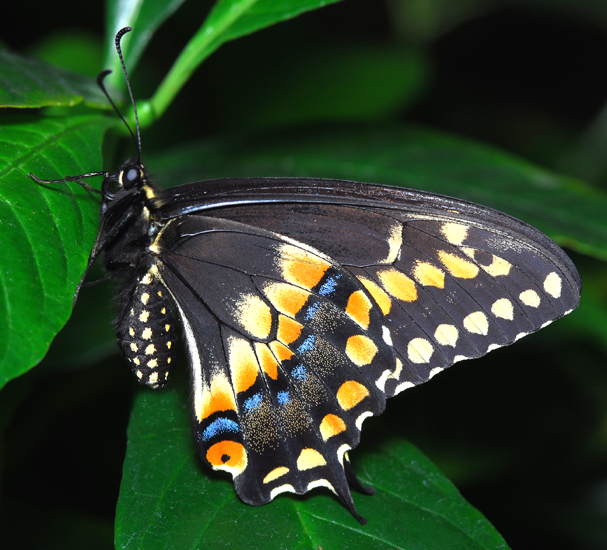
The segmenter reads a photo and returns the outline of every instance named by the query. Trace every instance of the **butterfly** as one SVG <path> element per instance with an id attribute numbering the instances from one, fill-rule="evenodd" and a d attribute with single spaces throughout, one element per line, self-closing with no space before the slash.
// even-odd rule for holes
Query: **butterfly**
<path id="1" fill-rule="evenodd" d="M 423 382 L 460 360 L 479 357 L 541 328 L 572 311 L 580 301 L 581 282 L 575 267 L 564 251 L 540 231 L 508 215 L 466 201 L 409 189 L 347 181 L 311 178 L 242 178 L 202 181 L 162 190 L 151 182 L 142 160 L 139 124 L 135 136 L 102 84 L 108 70 L 98 76 L 100 87 L 131 133 L 139 156 L 126 162 L 117 173 L 95 172 L 53 180 L 32 179 L 45 183 L 76 181 L 95 192 L 83 179 L 102 175 L 100 227 L 88 266 L 100 257 L 106 272 L 120 282 L 116 329 L 118 342 L 138 381 L 151 388 L 166 387 L 180 327 L 190 363 L 195 441 L 200 456 L 211 468 L 232 474 L 237 495 L 247 504 L 262 505 L 287 492 L 302 494 L 322 486 L 332 491 L 361 523 L 349 489 L 373 493 L 358 482 L 347 453 L 358 445 L 364 419 L 384 412 L 386 399 Z M 138 116 L 120 46 L 121 37 L 132 29 L 125 26 L 115 40 L 134 111 Z"/>

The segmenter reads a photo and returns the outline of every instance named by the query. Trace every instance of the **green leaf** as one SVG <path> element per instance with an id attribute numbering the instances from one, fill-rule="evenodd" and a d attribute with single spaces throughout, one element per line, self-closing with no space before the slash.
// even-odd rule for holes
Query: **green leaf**
<path id="1" fill-rule="evenodd" d="M 277 23 L 297 16 L 307 11 L 322 7 L 341 0 L 218 0 L 199 30 L 186 46 L 148 104 L 144 104 L 140 109 L 140 117 L 144 127 L 163 113 L 200 63 L 224 43 Z"/>
<path id="2" fill-rule="evenodd" d="M 27 58 L 5 50 L 0 50 L 0 106 L 4 107 L 25 108 L 37 108 L 49 106 L 73 106 L 83 102 L 87 105 L 97 108 L 108 108 L 108 102 L 94 80 L 87 77 L 54 67 L 35 59 Z"/>
<path id="3" fill-rule="evenodd" d="M 75 175 L 102 168 L 101 145 L 104 133 L 115 122 L 108 117 L 97 115 L 52 118 L 4 115 L 0 119 L 0 273 L 0 318 L 3 329 L 0 333 L 0 388 L 12 378 L 22 374 L 42 359 L 56 333 L 66 322 L 71 312 L 74 293 L 86 265 L 97 229 L 99 201 L 77 183 L 44 186 L 25 177 L 30 172 L 44 179 L 58 179 L 68 174 Z"/>
<path id="4" fill-rule="evenodd" d="M 302 131 L 287 135 L 281 133 L 196 144 L 151 157 L 149 163 L 159 182 L 182 182 L 219 177 L 264 176 L 302 176 L 336 178 L 396 185 L 435 192 L 465 199 L 509 213 L 539 228 L 560 244 L 599 258 L 607 259 L 607 196 L 575 179 L 555 174 L 512 155 L 475 142 L 433 131 L 412 127 L 349 127 L 344 129 Z"/>
<path id="5" fill-rule="evenodd" d="M 125 85 L 121 65 L 115 49 L 115 36 L 122 27 L 130 26 L 134 29 L 122 39 L 121 46 L 130 70 L 134 68 L 147 45 L 160 25 L 182 5 L 185 0 L 109 0 L 106 5 L 107 22 L 106 29 L 106 45 L 104 67 L 112 70 L 112 74 L 108 76 L 108 80 L 116 88 L 123 89 Z"/>
<path id="6" fill-rule="evenodd" d="M 128 445 L 116 518 L 116 547 L 121 548 L 178 548 L 182 550 L 206 547 L 264 549 L 372 548 L 376 549 L 413 548 L 506 549 L 506 544 L 484 517 L 463 499 L 457 490 L 426 457 L 410 444 L 375 433 L 374 438 L 379 445 L 366 445 L 372 450 L 354 452 L 354 465 L 364 483 L 372 485 L 377 491 L 373 497 L 353 494 L 360 513 L 368 519 L 368 524 L 362 527 L 329 492 L 315 491 L 303 497 L 283 496 L 262 507 L 251 507 L 238 500 L 230 480 L 202 466 L 194 448 L 186 399 L 187 389 L 182 387 L 162 392 L 140 391 L 136 397 L 128 433 Z"/>

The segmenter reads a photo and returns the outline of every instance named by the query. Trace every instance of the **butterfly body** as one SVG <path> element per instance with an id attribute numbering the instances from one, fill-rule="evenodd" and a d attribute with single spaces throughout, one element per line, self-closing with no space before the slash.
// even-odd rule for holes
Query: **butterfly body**
<path id="1" fill-rule="evenodd" d="M 302 494 L 317 487 L 328 487 L 359 519 L 348 487 L 361 488 L 349 464 L 348 451 L 358 444 L 364 419 L 383 412 L 387 398 L 425 381 L 457 361 L 480 356 L 536 330 L 574 308 L 578 304 L 580 284 L 576 269 L 562 250 L 539 231 L 507 215 L 457 199 L 393 187 L 332 180 L 252 178 L 199 182 L 161 190 L 150 184 L 142 164 L 130 160 L 117 176 L 107 176 L 103 184 L 102 219 L 96 254 L 103 253 L 104 267 L 124 280 L 117 331 L 119 342 L 140 383 L 156 388 L 166 386 L 175 338 L 174 316 L 179 319 L 190 361 L 195 439 L 200 455 L 212 468 L 232 474 L 238 495 L 249 504 L 265 504 L 284 491 Z"/>

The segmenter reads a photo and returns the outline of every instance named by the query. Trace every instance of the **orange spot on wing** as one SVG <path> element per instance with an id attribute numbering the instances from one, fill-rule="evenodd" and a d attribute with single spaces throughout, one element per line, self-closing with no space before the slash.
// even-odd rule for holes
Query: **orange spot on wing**
<path id="1" fill-rule="evenodd" d="M 358 382 L 351 380 L 343 383 L 337 392 L 337 398 L 340 405 L 344 410 L 348 410 L 354 407 L 362 401 L 362 400 L 370 394 L 367 388 Z"/>
<path id="2" fill-rule="evenodd" d="M 228 341 L 228 358 L 234 389 L 238 393 L 243 392 L 250 388 L 255 382 L 257 378 L 259 369 L 256 356 L 251 345 L 247 340 L 240 338 L 230 338 Z"/>
<path id="3" fill-rule="evenodd" d="M 247 465 L 247 458 L 246 451 L 243 445 L 237 442 L 229 440 L 225 440 L 214 444 L 207 450 L 206 457 L 208 461 L 214 469 L 225 470 L 231 472 L 234 476 L 244 471 Z"/>
<path id="4" fill-rule="evenodd" d="M 272 380 L 277 380 L 278 374 L 277 370 L 278 366 L 278 362 L 268 347 L 262 343 L 255 343 L 255 349 L 258 361 L 262 371 L 268 375 Z"/>
<path id="5" fill-rule="evenodd" d="M 356 322 L 362 327 L 366 329 L 368 328 L 370 321 L 370 316 L 369 314 L 372 307 L 372 303 L 361 289 L 356 292 L 352 293 L 348 300 L 348 303 L 346 307 L 346 313 Z"/>
<path id="6" fill-rule="evenodd" d="M 216 412 L 230 410 L 236 411 L 236 405 L 231 385 L 224 372 L 212 376 L 210 386 L 203 387 L 202 394 L 202 400 L 200 416 L 198 420 L 201 421 Z"/>
<path id="7" fill-rule="evenodd" d="M 325 260 L 303 249 L 291 245 L 285 244 L 280 247 L 280 265 L 283 277 L 289 282 L 308 289 L 314 288 L 320 281 L 330 266 Z"/>
<path id="8" fill-rule="evenodd" d="M 298 339 L 304 326 L 288 317 L 281 315 L 279 321 L 277 335 L 278 340 L 286 345 L 290 344 Z"/>
<path id="9" fill-rule="evenodd" d="M 236 305 L 237 309 L 237 319 L 240 325 L 250 334 L 256 338 L 264 339 L 268 337 L 272 328 L 272 316 L 270 308 L 260 297 L 253 294 L 249 294 L 242 297 Z"/>
<path id="10" fill-rule="evenodd" d="M 303 307 L 310 295 L 310 293 L 298 287 L 284 283 L 272 283 L 264 287 L 264 293 L 273 306 L 280 312 L 291 317 L 295 317 Z"/>
<path id="11" fill-rule="evenodd" d="M 346 430 L 346 426 L 344 421 L 339 417 L 333 414 L 327 414 L 323 419 L 321 423 L 319 428 L 323 441 L 327 441 L 331 437 L 336 435 Z"/>
<path id="12" fill-rule="evenodd" d="M 282 363 L 284 361 L 289 360 L 293 356 L 293 352 L 283 344 L 277 341 L 271 341 L 269 346 L 277 360 Z"/>
<path id="13" fill-rule="evenodd" d="M 371 363 L 378 350 L 377 347 L 371 339 L 363 335 L 356 335 L 349 338 L 346 344 L 346 354 L 350 359 L 354 363 L 358 366 L 362 366 Z"/>
<path id="14" fill-rule="evenodd" d="M 360 276 L 358 278 L 368 291 L 371 295 L 382 311 L 384 315 L 388 314 L 390 311 L 392 303 L 390 298 L 386 292 L 376 283 L 370 279 Z"/>

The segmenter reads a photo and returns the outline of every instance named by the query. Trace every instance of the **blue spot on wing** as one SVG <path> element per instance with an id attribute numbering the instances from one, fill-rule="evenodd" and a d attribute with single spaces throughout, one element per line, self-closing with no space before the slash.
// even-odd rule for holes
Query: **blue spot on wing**
<path id="1" fill-rule="evenodd" d="M 299 364 L 291 371 L 291 375 L 299 381 L 302 382 L 304 381 L 307 375 L 307 371 L 303 365 Z"/>
<path id="2" fill-rule="evenodd" d="M 288 403 L 290 400 L 290 396 L 288 391 L 284 391 L 282 392 L 278 392 L 277 397 L 278 402 L 280 405 L 284 405 Z"/>
<path id="3" fill-rule="evenodd" d="M 314 335 L 309 335 L 301 345 L 297 348 L 297 353 L 302 354 L 308 352 L 314 349 L 315 342 L 316 338 Z"/>
<path id="4" fill-rule="evenodd" d="M 323 284 L 319 290 L 319 294 L 325 296 L 331 294 L 335 291 L 337 284 L 337 280 L 342 276 L 339 274 L 331 277 Z"/>
<path id="5" fill-rule="evenodd" d="M 262 393 L 260 392 L 245 400 L 243 407 L 248 413 L 255 409 L 259 407 L 262 401 Z"/>
<path id="6" fill-rule="evenodd" d="M 304 319 L 308 321 L 312 319 L 313 319 L 321 305 L 320 302 L 316 302 L 307 308 L 307 310 L 304 316 Z"/>
<path id="7" fill-rule="evenodd" d="M 202 435 L 202 440 L 206 441 L 221 433 L 230 432 L 236 433 L 240 431 L 239 425 L 234 421 L 228 418 L 220 417 L 211 423 L 204 431 Z"/>

